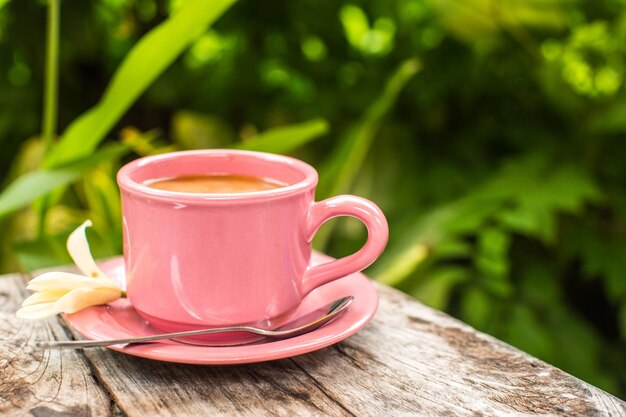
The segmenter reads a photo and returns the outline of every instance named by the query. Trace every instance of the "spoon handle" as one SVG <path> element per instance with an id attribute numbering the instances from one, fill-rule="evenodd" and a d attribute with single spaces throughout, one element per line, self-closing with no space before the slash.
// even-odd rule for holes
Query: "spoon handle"
<path id="1" fill-rule="evenodd" d="M 242 326 L 235 326 L 233 327 L 227 327 L 197 330 L 181 332 L 169 333 L 147 336 L 121 339 L 99 340 L 47 341 L 39 341 L 35 344 L 40 347 L 51 348 L 69 348 L 78 349 L 96 347 L 104 347 L 121 344 L 129 344 L 150 342 L 160 340 L 192 336 L 232 332 L 246 332 L 266 336 L 272 333 L 272 331 L 257 328 Z"/>

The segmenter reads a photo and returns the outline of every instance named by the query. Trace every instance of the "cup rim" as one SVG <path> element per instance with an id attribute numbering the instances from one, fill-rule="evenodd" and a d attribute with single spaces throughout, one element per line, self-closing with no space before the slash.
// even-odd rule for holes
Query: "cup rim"
<path id="1" fill-rule="evenodd" d="M 152 199 L 182 202 L 215 202 L 250 201 L 270 199 L 293 195 L 313 188 L 317 185 L 318 179 L 317 171 L 311 165 L 292 157 L 270 153 L 254 151 L 227 149 L 204 149 L 196 150 L 178 151 L 146 156 L 136 159 L 122 166 L 117 175 L 117 181 L 121 190 L 137 195 Z M 199 155 L 213 155 L 217 156 L 236 155 L 258 158 L 287 165 L 303 173 L 304 177 L 302 180 L 284 187 L 274 189 L 239 193 L 190 193 L 165 190 L 153 188 L 136 181 L 131 178 L 132 173 L 151 163 L 160 162 L 183 157 Z"/>

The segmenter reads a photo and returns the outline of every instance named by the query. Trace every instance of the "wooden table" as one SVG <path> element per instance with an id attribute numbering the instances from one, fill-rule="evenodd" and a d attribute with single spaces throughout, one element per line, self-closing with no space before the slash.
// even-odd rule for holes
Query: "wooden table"
<path id="1" fill-rule="evenodd" d="M 339 344 L 313 353 L 289 359 L 245 366 L 217 367 L 169 364 L 129 356 L 102 348 L 84 351 L 45 351 L 32 347 L 29 342 L 36 339 L 66 339 L 75 337 L 59 318 L 33 322 L 15 319 L 14 312 L 27 294 L 24 278 L 19 275 L 0 276 L 0 415 L 45 417 L 156 416 L 303 416 L 311 415 L 372 416 L 428 415 L 437 416 L 468 415 L 537 414 L 594 416 L 599 415 L 626 416 L 626 403 L 590 385 L 442 313 L 427 307 L 394 289 L 379 285 L 381 300 L 379 311 L 371 323 L 358 334 Z"/>

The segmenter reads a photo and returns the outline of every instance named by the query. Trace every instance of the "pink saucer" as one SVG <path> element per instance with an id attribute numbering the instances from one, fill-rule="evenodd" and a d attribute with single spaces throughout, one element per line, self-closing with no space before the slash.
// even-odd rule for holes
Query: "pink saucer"
<path id="1" fill-rule="evenodd" d="M 252 363 L 286 358 L 314 351 L 329 346 L 347 338 L 362 329 L 373 317 L 378 307 L 378 293 L 370 281 L 363 273 L 355 273 L 317 288 L 307 295 L 294 315 L 304 314 L 343 296 L 352 295 L 356 298 L 346 312 L 328 324 L 312 332 L 289 339 L 270 341 L 264 343 L 226 347 L 208 347 L 189 345 L 168 341 L 124 347 L 114 346 L 109 348 L 131 355 L 169 362 L 209 365 L 222 365 Z M 133 308 L 125 297 L 107 305 L 91 307 L 64 317 L 71 327 L 87 339 L 96 340 L 144 336 L 157 333 Z M 125 287 L 124 259 L 120 257 L 99 264 L 101 269 L 109 276 Z M 317 264 L 333 260 L 328 256 L 313 252 L 312 263 Z"/>

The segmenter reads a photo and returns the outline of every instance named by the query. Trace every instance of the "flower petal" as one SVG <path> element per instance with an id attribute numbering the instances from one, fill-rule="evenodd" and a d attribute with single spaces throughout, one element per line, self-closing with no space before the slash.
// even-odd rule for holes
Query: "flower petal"
<path id="1" fill-rule="evenodd" d="M 22 306 L 26 306 L 44 303 L 48 303 L 53 302 L 57 300 L 67 293 L 68 290 L 62 289 L 60 290 L 54 290 L 38 292 L 34 293 L 23 301 Z"/>
<path id="2" fill-rule="evenodd" d="M 37 304 L 21 307 L 16 313 L 16 317 L 24 319 L 41 319 L 58 314 L 54 307 L 54 303 L 39 303 L 41 304 Z"/>
<path id="3" fill-rule="evenodd" d="M 105 277 L 101 278 L 92 278 L 81 275 L 64 272 L 47 272 L 33 279 L 28 284 L 26 288 L 35 291 L 43 291 L 72 290 L 78 288 L 100 288 L 119 289 L 116 283 L 110 279 Z"/>
<path id="4" fill-rule="evenodd" d="M 91 254 L 85 231 L 87 227 L 91 227 L 92 223 L 91 220 L 87 220 L 70 234 L 67 240 L 67 249 L 76 266 L 82 271 L 84 275 L 91 277 L 107 277 L 96 264 Z"/>
<path id="5" fill-rule="evenodd" d="M 99 288 L 95 289 L 85 288 L 79 288 L 71 291 L 62 297 L 54 303 L 54 308 L 57 312 L 72 313 L 90 306 L 103 304 L 120 298 L 121 294 L 121 289 Z"/>

